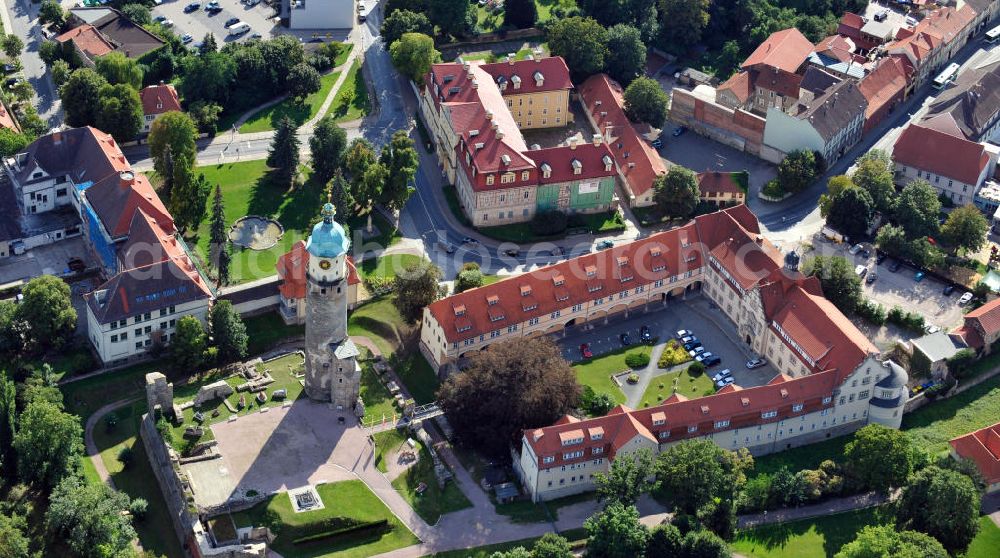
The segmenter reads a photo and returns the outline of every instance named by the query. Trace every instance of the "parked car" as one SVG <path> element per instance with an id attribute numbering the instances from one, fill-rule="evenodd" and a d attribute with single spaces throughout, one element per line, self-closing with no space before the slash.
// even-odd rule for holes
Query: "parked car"
<path id="1" fill-rule="evenodd" d="M 888 18 L 889 14 L 888 10 L 881 10 L 874 15 L 873 18 L 876 22 L 883 22 Z"/>
<path id="2" fill-rule="evenodd" d="M 193 2 L 187 5 L 186 5 L 183 11 L 185 13 L 191 13 L 197 10 L 201 7 L 200 3 L 196 2 Z"/>
<path id="3" fill-rule="evenodd" d="M 676 332 L 676 336 L 678 339 L 682 339 L 686 337 L 690 337 L 694 335 L 692 331 L 690 330 L 683 329 Z"/>
<path id="4" fill-rule="evenodd" d="M 479 244 L 479 241 L 471 237 L 465 237 L 461 240 L 463 244 Z"/>
<path id="5" fill-rule="evenodd" d="M 159 23 L 164 21 L 167 19 L 166 16 L 161 15 L 157 15 L 153 20 L 154 22 Z"/>
<path id="6" fill-rule="evenodd" d="M 652 141 L 651 144 L 654 149 L 658 149 L 662 148 L 663 144 L 663 141 L 661 137 L 658 137 Z"/>
<path id="7" fill-rule="evenodd" d="M 647 343 L 651 341 L 652 337 L 650 329 L 647 325 L 643 325 L 640 329 L 640 338 L 643 343 Z"/>
<path id="8" fill-rule="evenodd" d="M 703 346 L 698 346 L 688 351 L 690 357 L 694 358 L 700 354 L 707 352 Z"/>
<path id="9" fill-rule="evenodd" d="M 758 357 L 748 360 L 745 364 L 748 369 L 755 369 L 766 365 L 766 360 Z"/>
<path id="10" fill-rule="evenodd" d="M 875 282 L 877 278 L 877 272 L 873 270 L 867 277 L 865 281 L 866 281 L 866 284 L 871 284 Z"/>
<path id="11" fill-rule="evenodd" d="M 899 261 L 897 260 L 893 260 L 888 266 L 888 270 L 891 272 L 896 272 L 900 269 L 901 265 Z"/>
<path id="12" fill-rule="evenodd" d="M 866 275 L 867 271 L 867 267 L 861 264 L 860 264 L 856 266 L 855 271 L 856 275 L 860 278 L 862 278 Z"/>
<path id="13" fill-rule="evenodd" d="M 582 343 L 580 347 L 581 356 L 585 359 L 589 359 L 593 357 L 593 354 L 590 347 L 589 343 Z"/>
<path id="14" fill-rule="evenodd" d="M 704 351 L 702 352 L 696 353 L 693 357 L 696 362 L 704 363 L 704 360 L 715 356 L 714 354 L 708 351 Z"/>
<path id="15" fill-rule="evenodd" d="M 219 2 L 213 0 L 209 2 L 205 5 L 204 9 L 207 13 L 217 8 L 221 9 Z"/>
<path id="16" fill-rule="evenodd" d="M 706 356 L 705 357 L 703 353 L 704 359 L 701 361 L 704 366 L 709 367 L 715 366 L 721 363 L 721 358 L 716 355 Z"/>
<path id="17" fill-rule="evenodd" d="M 614 245 L 613 241 L 605 239 L 607 240 L 605 240 L 600 241 L 597 245 L 598 249 L 608 249 L 614 246 Z"/>
<path id="18" fill-rule="evenodd" d="M 864 247 L 863 246 L 863 245 L 859 243 L 854 245 L 848 250 L 849 254 L 854 255 L 855 255 L 862 251 Z"/>
<path id="19" fill-rule="evenodd" d="M 725 369 L 713 376 L 712 377 L 712 381 L 715 382 L 719 381 L 727 377 L 731 377 L 731 372 L 729 369 Z"/>
<path id="20" fill-rule="evenodd" d="M 679 126 L 674 130 L 672 135 L 675 137 L 678 137 L 682 135 L 688 129 L 684 126 Z"/>
<path id="21" fill-rule="evenodd" d="M 622 345 L 626 346 L 631 345 L 631 338 L 629 333 L 628 332 L 624 332 L 620 334 L 620 340 L 622 344 Z"/>
<path id="22" fill-rule="evenodd" d="M 225 23 L 223 27 L 228 28 L 235 24 L 239 23 L 241 21 L 240 18 L 234 17 L 230 17 Z"/>
<path id="23" fill-rule="evenodd" d="M 222 12 L 223 10 L 224 9 L 220 6 L 216 5 L 216 6 L 207 7 L 205 11 L 209 13 L 211 15 L 215 15 Z"/>
<path id="24" fill-rule="evenodd" d="M 964 305 L 970 303 L 973 297 L 973 293 L 971 292 L 965 292 L 960 298 L 958 302 L 960 305 Z"/>
<path id="25" fill-rule="evenodd" d="M 699 341 L 695 338 L 694 340 L 690 342 L 683 345 L 685 351 L 690 351 L 695 348 L 698 347 L 702 346 L 701 342 Z"/>
<path id="26" fill-rule="evenodd" d="M 161 23 L 162 26 L 167 28 L 171 28 L 174 26 L 174 22 L 170 19 L 167 19 L 162 22 Z"/>
<path id="27" fill-rule="evenodd" d="M 516 257 L 519 255 L 519 251 L 516 249 L 508 249 L 504 251 L 504 255 L 511 257 Z"/>
<path id="28" fill-rule="evenodd" d="M 861 255 L 866 259 L 870 259 L 872 255 L 871 249 L 867 248 L 863 248 L 861 252 Z"/>
<path id="29" fill-rule="evenodd" d="M 717 389 L 721 389 L 734 382 L 734 378 L 732 376 L 728 376 L 720 380 L 715 383 Z"/>
<path id="30" fill-rule="evenodd" d="M 884 252 L 880 252 L 876 251 L 876 263 L 878 264 L 882 264 L 887 257 L 888 256 Z"/>
<path id="31" fill-rule="evenodd" d="M 184 34 L 181 38 L 182 43 L 185 44 L 192 42 L 193 38 L 194 37 L 190 34 Z"/>
<path id="32" fill-rule="evenodd" d="M 698 340 L 693 334 L 689 332 L 688 335 L 686 335 L 680 338 L 681 343 L 684 344 L 690 343 Z"/>
<path id="33" fill-rule="evenodd" d="M 953 285 L 947 285 L 942 291 L 945 296 L 949 296 L 955 291 L 956 287 Z"/>
<path id="34" fill-rule="evenodd" d="M 920 282 L 925 277 L 925 273 L 923 271 L 919 271 L 915 273 L 914 278 L 915 282 Z"/>
<path id="35" fill-rule="evenodd" d="M 17 65 L 13 64 L 4 64 L 3 67 L 4 73 L 7 74 L 12 73 L 18 70 L 18 69 Z"/>
<path id="36" fill-rule="evenodd" d="M 924 332 L 929 335 L 941 331 L 940 327 L 933 325 L 929 324 L 924 327 Z"/>

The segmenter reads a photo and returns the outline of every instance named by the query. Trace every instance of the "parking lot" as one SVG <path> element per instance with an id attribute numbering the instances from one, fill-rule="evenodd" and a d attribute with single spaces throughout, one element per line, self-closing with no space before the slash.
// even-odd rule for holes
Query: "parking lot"
<path id="1" fill-rule="evenodd" d="M 202 41 L 206 34 L 213 33 L 219 46 L 230 41 L 246 40 L 255 33 L 259 34 L 266 39 L 276 33 L 275 10 L 262 1 L 254 6 L 243 5 L 239 0 L 217 0 L 222 9 L 220 13 L 213 14 L 205 11 L 208 0 L 200 0 L 198 9 L 188 13 L 184 12 L 186 6 L 192 2 L 183 0 L 168 0 L 152 9 L 153 17 L 162 16 L 173 22 L 173 31 L 177 36 L 192 35 L 191 45 Z M 233 16 L 250 25 L 250 31 L 238 37 L 230 37 L 225 24 Z"/>
<path id="2" fill-rule="evenodd" d="M 653 356 L 658 357 L 664 344 L 675 336 L 676 331 L 683 329 L 691 330 L 706 349 L 721 358 L 721 363 L 709 369 L 708 374 L 713 375 L 727 368 L 733 373 L 736 384 L 745 387 L 764 385 L 777 374 L 771 365 L 752 370 L 745 368 L 745 361 L 753 355 L 746 345 L 739 341 L 735 328 L 719 309 L 713 308 L 708 299 L 696 294 L 685 300 L 673 300 L 665 307 L 657 303 L 650 304 L 648 311 L 633 310 L 627 318 L 622 314 L 610 317 L 606 326 L 601 321 L 572 328 L 564 338 L 556 338 L 564 357 L 571 362 L 580 362 L 582 358 L 580 347 L 581 343 L 589 343 L 594 357 L 622 349 L 621 334 L 625 332 L 629 333 L 633 345 L 639 342 L 640 328 L 644 325 L 648 326 L 657 343 L 653 348 Z M 640 395 L 649 379 L 664 371 L 656 369 L 656 358 L 654 358 L 641 383 L 628 388 L 638 390 Z"/>
<path id="3" fill-rule="evenodd" d="M 669 163 L 681 165 L 695 172 L 714 171 L 732 172 L 746 170 L 750 173 L 748 200 L 752 209 L 758 192 L 770 180 L 776 176 L 776 167 L 758 158 L 692 132 L 688 131 L 677 137 L 672 135 L 677 125 L 668 122 L 663 131 L 663 146 L 659 151 L 662 158 Z"/>

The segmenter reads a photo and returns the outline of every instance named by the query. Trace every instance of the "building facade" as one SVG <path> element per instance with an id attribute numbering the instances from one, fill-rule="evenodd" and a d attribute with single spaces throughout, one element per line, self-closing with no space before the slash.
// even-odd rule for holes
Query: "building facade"
<path id="1" fill-rule="evenodd" d="M 173 85 L 169 84 L 165 84 L 161 82 L 159 85 L 153 85 L 143 88 L 139 93 L 143 109 L 144 118 L 141 133 L 149 133 L 149 132 L 154 121 L 167 112 L 182 110 L 180 104 L 178 95 Z"/>
<path id="2" fill-rule="evenodd" d="M 518 61 L 509 55 L 506 61 L 489 64 L 484 64 L 480 67 L 493 78 L 505 102 L 519 129 L 529 129 L 563 127 L 572 122 L 572 113 L 569 108 L 569 97 L 573 86 L 569 76 L 569 72 L 562 57 L 536 58 L 530 55 L 527 60 Z"/>
<path id="3" fill-rule="evenodd" d="M 278 313 L 287 325 L 301 325 L 306 323 L 306 300 L 307 286 L 306 273 L 309 261 L 309 253 L 306 249 L 306 243 L 300 240 L 293 245 L 290 251 L 279 257 L 276 266 L 277 273 L 281 279 L 278 289 L 279 295 Z M 359 286 L 361 281 L 352 257 L 348 256 L 346 260 L 347 272 L 347 306 L 350 311 L 357 306 L 359 299 Z"/>

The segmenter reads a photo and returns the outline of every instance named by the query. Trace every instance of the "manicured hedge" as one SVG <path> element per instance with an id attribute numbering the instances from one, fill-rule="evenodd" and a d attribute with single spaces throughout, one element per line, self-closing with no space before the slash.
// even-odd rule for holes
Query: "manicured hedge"
<path id="1" fill-rule="evenodd" d="M 364 522 L 342 527 L 318 532 L 308 535 L 302 536 L 293 540 L 293 544 L 304 544 L 332 538 L 339 538 L 348 535 L 354 535 L 381 532 L 392 529 L 386 518 L 381 520 L 369 522 Z M 310 525 L 306 530 L 313 530 L 324 523 Z M 343 518 L 331 518 L 334 520 L 343 521 Z"/>

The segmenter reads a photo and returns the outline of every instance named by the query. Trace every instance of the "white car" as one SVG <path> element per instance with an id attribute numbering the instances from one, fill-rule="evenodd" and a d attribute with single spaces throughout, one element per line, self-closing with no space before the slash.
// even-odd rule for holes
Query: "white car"
<path id="1" fill-rule="evenodd" d="M 705 352 L 705 348 L 702 346 L 700 346 L 695 348 L 688 351 L 690 357 L 694 358 L 701 354 Z"/>
<path id="2" fill-rule="evenodd" d="M 972 299 L 973 297 L 973 293 L 969 292 L 965 292 L 960 298 L 958 302 L 960 305 L 964 305 L 969 303 Z"/>
<path id="3" fill-rule="evenodd" d="M 745 364 L 748 369 L 755 369 L 763 366 L 767 363 L 763 358 L 754 358 L 747 361 Z"/>
<path id="4" fill-rule="evenodd" d="M 860 264 L 856 266 L 855 271 L 856 274 L 859 278 L 864 277 L 867 272 L 867 267 L 861 264 Z"/>
<path id="5" fill-rule="evenodd" d="M 858 253 L 863 249 L 863 245 L 859 243 L 852 246 L 849 250 L 849 254 L 854 255 Z"/>
<path id="6" fill-rule="evenodd" d="M 170 19 L 166 19 L 160 24 L 165 27 L 170 28 L 174 26 L 174 22 Z"/>

